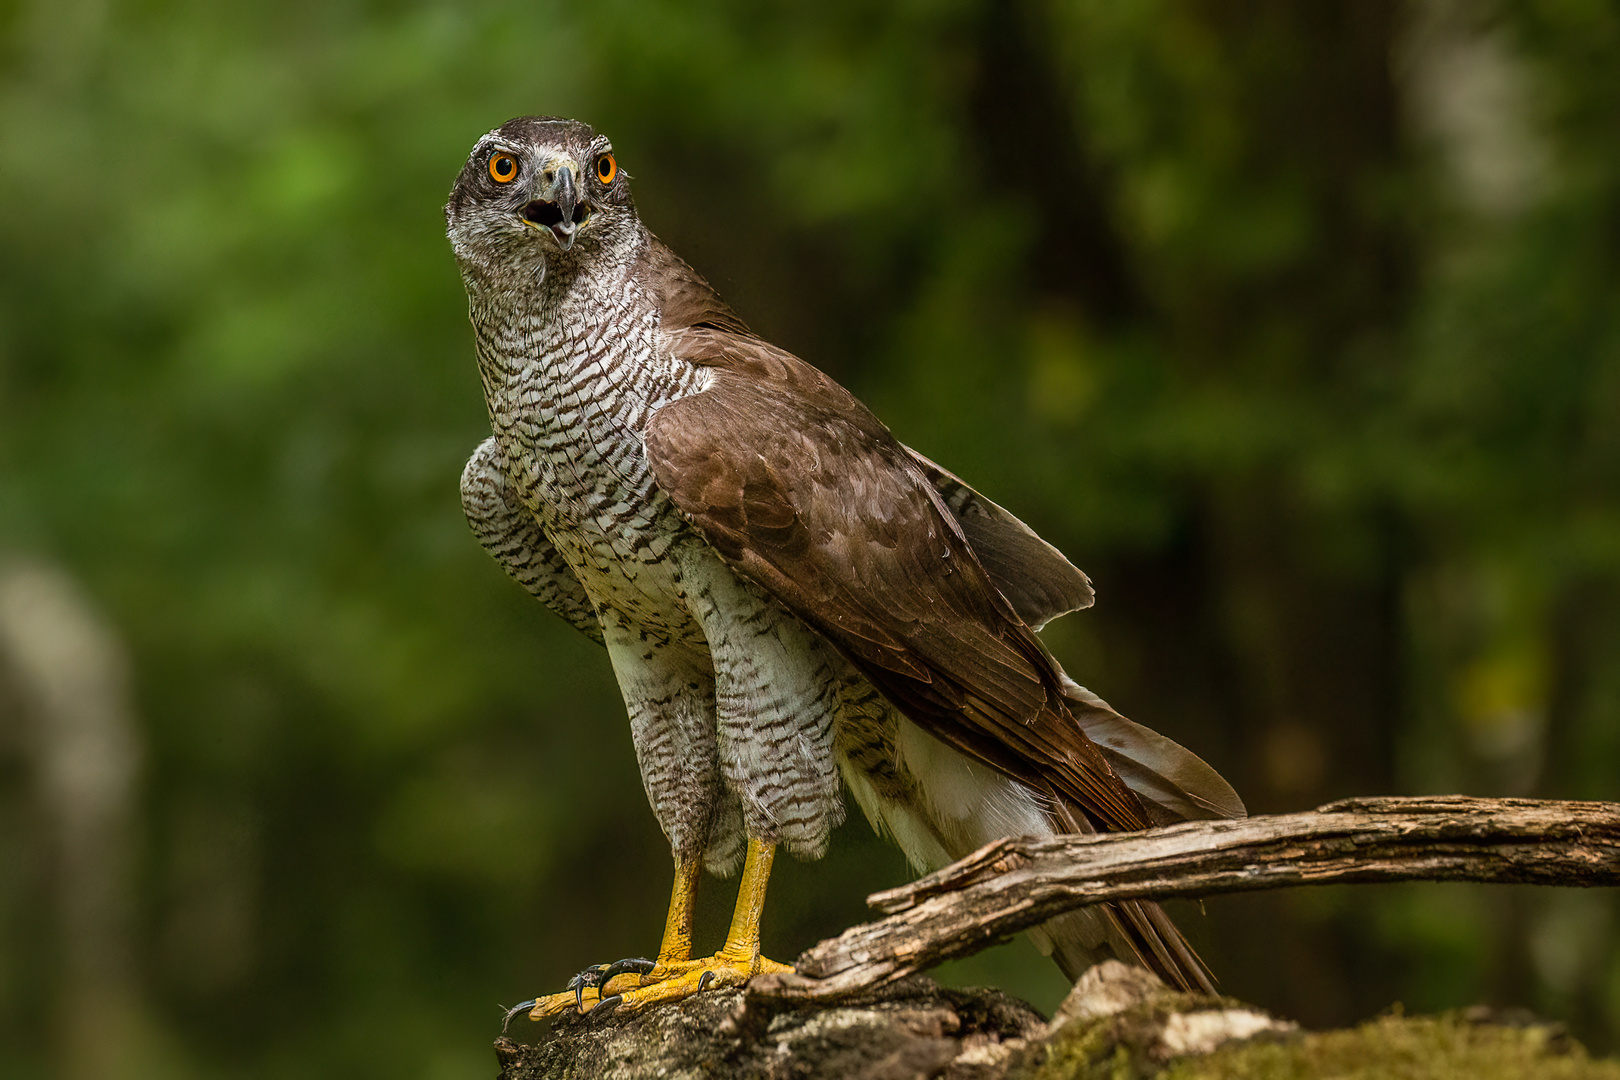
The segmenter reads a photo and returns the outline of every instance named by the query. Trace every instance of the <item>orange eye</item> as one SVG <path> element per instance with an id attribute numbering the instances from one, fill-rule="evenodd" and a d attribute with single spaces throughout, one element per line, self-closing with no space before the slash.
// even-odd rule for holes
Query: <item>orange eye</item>
<path id="1" fill-rule="evenodd" d="M 604 184 L 610 184 L 617 175 L 617 166 L 614 157 L 611 153 L 604 153 L 596 160 L 596 171 L 599 181 Z"/>
<path id="2" fill-rule="evenodd" d="M 518 172 L 518 162 L 511 154 L 503 153 L 497 153 L 490 159 L 488 167 L 489 175 L 498 183 L 509 183 L 515 178 Z"/>

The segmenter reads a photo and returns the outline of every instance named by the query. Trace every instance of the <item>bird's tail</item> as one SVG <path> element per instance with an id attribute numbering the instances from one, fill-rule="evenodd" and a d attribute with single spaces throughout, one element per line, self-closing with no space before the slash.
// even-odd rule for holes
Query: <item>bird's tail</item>
<path id="1" fill-rule="evenodd" d="M 1189 992 L 1216 993 L 1213 975 L 1160 904 L 1145 899 L 1100 904 L 1059 915 L 1030 931 L 1030 937 L 1041 951 L 1051 956 L 1072 983 L 1089 967 L 1109 956 L 1151 970 L 1173 988 Z M 1083 815 L 1060 804 L 1054 814 L 1061 832 L 1092 832 Z"/>
<path id="2" fill-rule="evenodd" d="M 1181 820 L 1244 817 L 1247 810 L 1230 785 L 1199 757 L 1170 739 L 1124 718 L 1092 693 L 1059 672 L 1070 711 L 1125 784 L 1138 795 L 1152 824 L 1166 824 Z M 1089 966 L 1109 954 L 1157 973 L 1169 985 L 1188 992 L 1216 992 L 1211 972 L 1159 904 L 1144 899 L 1098 905 L 1056 917 L 1031 934 L 1037 945 L 1052 956 L 1072 981 Z M 1093 828 L 1081 810 L 1057 800 L 1050 813 L 1058 830 L 1066 832 L 1091 832 Z"/>
<path id="3" fill-rule="evenodd" d="M 1214 976 L 1163 909 L 1153 901 L 1127 901 L 1098 905 L 1059 915 L 1027 933 L 1040 951 L 1050 956 L 1071 982 L 1076 982 L 1084 971 L 1102 959 L 1113 958 L 1151 970 L 1173 988 L 1189 992 L 1215 994 Z"/>
<path id="4" fill-rule="evenodd" d="M 1089 579 L 1027 525 L 931 460 L 910 450 L 913 459 L 957 521 L 988 578 L 1027 626 L 1036 631 L 1053 619 L 1091 605 L 1095 596 Z M 1185 819 L 1245 816 L 1244 806 L 1230 786 L 1206 763 L 1171 740 L 1126 719 L 1066 676 L 1055 658 L 1047 655 L 1073 715 L 1119 778 L 1138 795 L 1149 824 L 1159 825 Z M 1149 968 L 1183 989 L 1213 990 L 1209 972 L 1159 905 L 1146 900 L 1086 908 L 1058 917 L 1031 934 L 1073 979 L 1089 964 L 1110 954 Z M 1055 793 L 1048 793 L 1046 819 L 1053 831 L 1090 831 L 1091 825 L 1078 807 L 1062 807 Z M 964 840 L 980 839 L 972 833 L 936 825 L 944 855 L 965 856 Z M 936 821 L 948 824 L 949 814 L 936 814 Z"/>
<path id="5" fill-rule="evenodd" d="M 844 761 L 845 779 L 876 828 L 892 834 L 918 870 L 934 870 L 1004 835 L 1096 832 L 1086 813 L 1051 790 L 1038 791 L 974 761 L 896 715 L 895 757 L 916 782 L 916 796 L 903 800 L 880 796 L 861 768 Z M 1243 804 L 1220 775 L 1180 744 L 1124 718 L 1065 676 L 1063 685 L 1069 711 L 1103 753 L 1114 772 L 1138 797 L 1148 823 L 1158 825 L 1189 819 L 1245 816 Z M 1031 939 L 1074 980 L 1091 964 L 1112 957 L 1150 969 L 1171 985 L 1184 990 L 1214 992 L 1210 972 L 1165 912 L 1150 900 L 1096 905 L 1065 913 L 1030 931 Z"/>

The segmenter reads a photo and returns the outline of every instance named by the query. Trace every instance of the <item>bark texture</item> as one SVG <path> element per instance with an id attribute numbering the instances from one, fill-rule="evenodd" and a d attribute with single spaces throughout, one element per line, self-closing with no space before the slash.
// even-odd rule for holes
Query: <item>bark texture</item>
<path id="1" fill-rule="evenodd" d="M 1140 1080 L 1153 1077 L 1289 1080 L 1319 1077 L 1418 1078 L 1620 1080 L 1620 1062 L 1594 1061 L 1556 1025 L 1479 1009 L 1437 1017 L 1384 1016 L 1350 1030 L 1314 1033 L 1233 1000 L 1173 992 L 1147 972 L 1110 961 L 1089 971 L 1049 1024 L 1021 1003 L 992 990 L 945 991 L 923 977 L 909 978 L 857 999 L 833 1004 L 789 1003 L 741 988 L 704 994 L 639 1014 L 561 1024 L 532 1046 L 503 1038 L 495 1044 L 503 1080 L 696 1080 L 701 1077 L 743 1080 Z"/>
<path id="2" fill-rule="evenodd" d="M 1348 799 L 1305 813 L 1186 823 L 1137 833 L 1001 840 L 918 882 L 871 896 L 871 905 L 891 914 L 819 943 L 797 959 L 794 972 L 756 980 L 757 991 L 792 998 L 837 998 L 967 955 L 1073 908 L 1107 899 L 1188 897 L 1304 885 L 1421 880 L 1460 880 L 1576 886 L 1620 884 L 1620 805 L 1607 803 L 1452 797 Z"/>
<path id="3" fill-rule="evenodd" d="M 1011 1055 L 1045 1034 L 1047 1023 L 1031 1006 L 994 990 L 952 991 L 921 977 L 901 981 L 877 992 L 832 1005 L 797 1005 L 736 988 L 704 993 L 638 1014 L 559 1022 L 530 1046 L 503 1037 L 495 1046 L 503 1080 L 696 1080 L 700 1078 L 811 1078 L 881 1080 L 949 1075 L 959 1077 L 1002 1077 Z"/>

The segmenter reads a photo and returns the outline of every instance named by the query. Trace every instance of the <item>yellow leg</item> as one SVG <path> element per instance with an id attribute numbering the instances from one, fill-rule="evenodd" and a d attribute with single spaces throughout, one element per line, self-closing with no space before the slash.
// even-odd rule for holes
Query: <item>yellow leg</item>
<path id="1" fill-rule="evenodd" d="M 760 923 L 764 908 L 767 888 L 774 860 L 774 846 L 750 839 L 748 846 L 744 870 L 726 942 L 718 956 L 760 960 Z"/>
<path id="2" fill-rule="evenodd" d="M 700 859 L 693 858 L 678 861 L 657 962 L 654 972 L 667 965 L 678 965 L 690 961 L 695 894 L 701 869 Z M 589 1007 L 605 996 L 606 987 L 587 986 L 577 993 L 573 990 L 536 999 L 529 1012 L 530 1018 L 537 1020 L 578 1008 Z M 632 974 L 614 977 L 609 985 L 626 988 L 640 985 L 640 979 Z"/>
<path id="3" fill-rule="evenodd" d="M 678 862 L 658 958 L 659 963 L 685 962 L 691 956 L 694 903 L 700 871 L 700 861 L 695 858 Z"/>
<path id="4" fill-rule="evenodd" d="M 760 923 L 774 857 L 774 846 L 750 839 L 743 874 L 725 945 L 712 957 L 691 959 L 693 901 L 700 868 L 696 859 L 678 865 L 657 962 L 624 961 L 592 970 L 603 974 L 613 967 L 617 972 L 600 988 L 594 985 L 542 998 L 514 1009 L 514 1013 L 532 1004 L 528 1016 L 536 1020 L 574 1010 L 589 1011 L 601 1003 L 632 1011 L 658 1002 L 678 1000 L 707 988 L 739 985 L 757 973 L 789 971 L 791 967 L 766 958 L 760 954 Z"/>
<path id="5" fill-rule="evenodd" d="M 758 973 L 788 971 L 791 967 L 763 957 L 760 951 L 760 925 L 774 854 L 774 846 L 750 839 L 741 883 L 725 945 L 712 957 L 678 963 L 660 963 L 654 971 L 643 977 L 644 986 L 619 992 L 619 1010 L 634 1010 L 656 1003 L 681 999 L 706 988 L 739 985 Z"/>

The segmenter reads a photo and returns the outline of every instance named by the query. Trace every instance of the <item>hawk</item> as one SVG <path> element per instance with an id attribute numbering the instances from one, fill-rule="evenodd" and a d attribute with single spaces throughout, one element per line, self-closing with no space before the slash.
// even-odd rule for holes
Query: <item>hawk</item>
<path id="1" fill-rule="evenodd" d="M 1127 720 L 1068 678 L 1035 633 L 1051 619 L 1092 604 L 1090 580 L 1017 518 L 932 461 L 901 444 L 864 405 L 821 371 L 755 335 L 705 281 L 642 225 L 610 142 L 583 122 L 525 116 L 478 139 L 445 206 L 449 235 L 465 286 L 493 435 L 478 447 L 461 478 L 463 505 L 478 540 L 516 581 L 606 650 L 623 695 L 645 791 L 673 852 L 675 878 L 658 957 L 591 967 L 560 992 L 522 1005 L 538 1017 L 587 1006 L 637 1008 L 785 967 L 760 956 L 759 923 L 775 851 L 816 859 L 844 815 L 843 787 L 919 870 L 936 868 L 1002 836 L 1133 830 L 1178 819 L 1242 815 L 1242 804 L 1220 775 L 1179 745 Z M 1101 955 L 1146 966 L 1179 988 L 1212 990 L 1210 973 L 1157 904 L 1137 900 L 1079 910 L 1048 922 L 1034 936 L 1072 978 Z M 726 944 L 713 957 L 692 957 L 692 902 L 702 869 L 728 876 L 741 864 L 741 884 Z"/>

